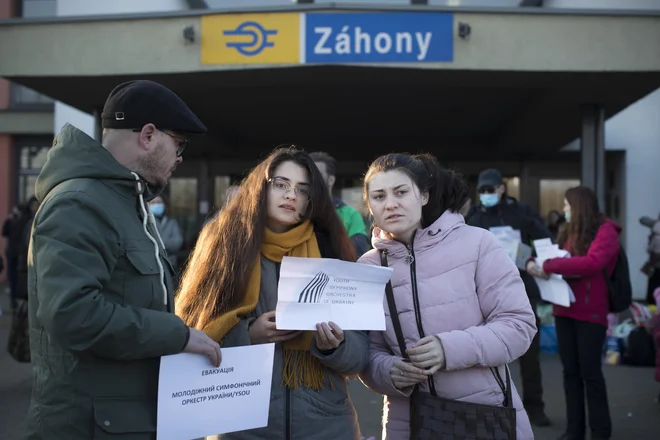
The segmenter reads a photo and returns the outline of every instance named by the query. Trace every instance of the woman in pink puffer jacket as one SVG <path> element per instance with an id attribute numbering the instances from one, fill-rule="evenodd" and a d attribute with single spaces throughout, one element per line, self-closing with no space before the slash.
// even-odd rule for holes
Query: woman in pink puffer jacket
<path id="1" fill-rule="evenodd" d="M 503 379 L 506 365 L 525 353 L 536 333 L 535 318 L 517 268 L 490 232 L 466 225 L 458 212 L 466 198 L 467 190 L 460 177 L 441 168 L 432 155 L 391 154 L 375 159 L 365 177 L 365 195 L 376 224 L 372 241 L 375 248 L 360 258 L 361 263 L 380 265 L 379 251 L 386 249 L 390 267 L 394 269 L 391 281 L 403 333 L 411 363 L 403 362 L 387 306 L 385 332 L 371 332 L 370 365 L 360 378 L 371 389 L 386 396 L 384 412 L 384 440 L 406 440 L 410 438 L 409 420 L 410 396 L 414 385 L 419 384 L 421 392 L 429 392 L 431 380 L 439 397 L 461 401 L 501 406 L 505 396 L 490 367 L 497 367 Z M 531 426 L 512 382 L 513 404 L 517 411 L 517 440 L 533 440 Z"/>

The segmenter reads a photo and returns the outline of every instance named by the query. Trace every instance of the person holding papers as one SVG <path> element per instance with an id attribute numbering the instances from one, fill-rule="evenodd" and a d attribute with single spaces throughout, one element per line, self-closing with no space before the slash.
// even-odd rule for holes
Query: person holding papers
<path id="1" fill-rule="evenodd" d="M 564 386 L 568 426 L 565 435 L 561 438 L 567 440 L 580 440 L 585 438 L 585 393 L 592 439 L 608 439 L 611 435 L 611 421 L 606 386 L 602 370 L 602 350 L 606 335 L 609 306 L 608 286 L 603 272 L 605 268 L 610 275 L 614 269 L 619 253 L 618 239 L 621 228 L 600 213 L 596 196 L 591 189 L 581 186 L 568 190 L 565 195 L 564 210 L 567 223 L 560 233 L 557 241 L 560 247 L 572 254 L 571 258 L 555 258 L 544 261 L 542 268 L 532 261 L 528 262 L 528 273 L 545 279 L 552 273 L 565 276 L 577 300 L 568 307 L 553 305 L 559 352 L 563 366 Z"/>
<path id="2" fill-rule="evenodd" d="M 432 155 L 389 154 L 378 158 L 371 164 L 364 181 L 364 194 L 376 223 L 371 241 L 375 249 L 366 253 L 358 262 L 376 265 L 388 265 L 394 269 L 391 281 L 395 305 L 386 300 L 385 310 L 395 307 L 398 319 L 386 312 L 386 332 L 370 332 L 370 366 L 360 377 L 368 387 L 386 397 L 384 416 L 386 440 L 416 439 L 415 432 L 411 432 L 410 410 L 419 415 L 419 409 L 414 406 L 413 391 L 457 402 L 463 407 L 475 404 L 490 405 L 500 412 L 503 406 L 510 408 L 509 435 L 503 438 L 534 439 L 530 422 L 508 373 L 506 365 L 526 352 L 536 332 L 535 318 L 517 268 L 490 231 L 466 225 L 459 211 L 467 199 L 467 187 L 460 177 L 440 167 Z M 400 331 L 406 352 L 399 346 L 397 335 Z M 446 420 L 444 430 L 458 428 Z"/>
<path id="3" fill-rule="evenodd" d="M 293 147 L 277 149 L 248 175 L 241 185 L 239 193 L 202 231 L 182 279 L 177 305 L 180 315 L 188 325 L 201 329 L 225 348 L 255 344 L 276 343 L 268 427 L 222 435 L 222 439 L 320 440 L 359 439 L 360 433 L 356 413 L 348 393 L 346 378 L 364 371 L 368 364 L 368 333 L 359 331 L 344 331 L 333 323 L 318 323 L 316 332 L 278 330 L 274 321 L 278 295 L 279 267 L 284 256 L 315 258 L 333 258 L 355 262 L 355 251 L 336 212 L 328 189 L 318 169 L 307 153 Z"/>
<path id="4" fill-rule="evenodd" d="M 29 340 L 33 377 L 31 401 L 23 440 L 156 439 L 159 374 L 162 356 L 191 353 L 218 367 L 221 362 L 220 346 L 200 330 L 187 327 L 174 313 L 174 273 L 148 203 L 166 187 L 176 166 L 181 163 L 189 137 L 203 135 L 207 128 L 173 91 L 153 81 L 139 80 L 120 84 L 110 92 L 101 115 L 102 137 L 96 140 L 67 122 L 55 139 L 34 187 L 40 206 L 33 219 L 27 261 L 27 280 Z M 5 439 L 10 435 L 3 429 L 0 438 Z"/>
<path id="5" fill-rule="evenodd" d="M 535 240 L 550 238 L 552 234 L 544 225 L 537 213 L 528 205 L 520 202 L 506 194 L 505 182 L 500 171 L 495 169 L 486 169 L 479 174 L 477 186 L 480 204 L 466 221 L 468 225 L 489 229 L 500 228 L 504 226 L 508 226 L 519 232 L 521 242 L 526 245 L 531 246 Z M 540 355 L 541 349 L 540 332 L 537 332 L 528 351 L 519 359 L 520 373 L 522 380 L 522 391 L 523 403 L 532 424 L 541 427 L 551 426 L 551 421 L 545 413 L 545 403 L 543 397 L 543 385 Z M 519 269 L 519 273 L 525 287 L 532 308 L 536 313 L 538 304 L 541 298 L 540 290 L 533 276 Z M 537 314 L 536 323 L 537 327 L 541 324 Z M 519 264 L 524 267 L 524 261 Z"/>

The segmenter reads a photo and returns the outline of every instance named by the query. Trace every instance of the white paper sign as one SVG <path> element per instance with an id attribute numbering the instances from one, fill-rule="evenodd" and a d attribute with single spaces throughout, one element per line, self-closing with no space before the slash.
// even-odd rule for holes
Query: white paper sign
<path id="1" fill-rule="evenodd" d="M 316 324 L 332 321 L 344 330 L 385 330 L 385 318 L 383 304 L 385 286 L 393 272 L 392 268 L 343 261 L 334 259 L 284 257 L 281 265 L 278 292 L 278 302 L 276 310 L 276 325 L 279 330 L 316 330 Z"/>
<path id="2" fill-rule="evenodd" d="M 545 301 L 565 307 L 569 307 L 571 302 L 575 301 L 574 296 L 572 296 L 572 292 L 566 281 L 560 276 L 553 273 L 548 280 L 535 277 L 534 278 L 539 288 L 541 298 Z"/>
<path id="3" fill-rule="evenodd" d="M 258 428 L 267 426 L 270 402 L 274 354 L 274 344 L 259 345 L 222 349 L 222 362 L 219 368 L 214 368 L 205 356 L 185 353 L 161 357 L 158 395 L 157 440 L 190 440 L 212 435 Z"/>
<path id="4" fill-rule="evenodd" d="M 555 274 L 551 274 L 549 279 L 545 280 L 534 277 L 539 288 L 540 293 L 542 300 L 565 307 L 569 307 L 571 302 L 575 302 L 575 296 L 568 284 L 561 275 Z M 550 238 L 536 240 L 533 242 L 537 255 L 536 262 L 541 268 L 544 262 L 549 259 L 571 257 L 567 251 L 560 249 L 558 245 L 552 243 Z"/>

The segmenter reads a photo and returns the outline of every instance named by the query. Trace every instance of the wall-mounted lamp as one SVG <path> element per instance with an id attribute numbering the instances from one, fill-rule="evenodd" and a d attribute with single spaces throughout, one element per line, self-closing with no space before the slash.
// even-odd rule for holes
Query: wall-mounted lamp
<path id="1" fill-rule="evenodd" d="M 191 25 L 192 26 L 188 26 L 183 29 L 183 36 L 184 40 L 188 43 L 194 43 L 195 41 L 195 30 L 193 26 Z"/>
<path id="2" fill-rule="evenodd" d="M 460 22 L 458 24 L 458 36 L 463 39 L 466 39 L 471 33 L 471 27 L 469 24 Z"/>

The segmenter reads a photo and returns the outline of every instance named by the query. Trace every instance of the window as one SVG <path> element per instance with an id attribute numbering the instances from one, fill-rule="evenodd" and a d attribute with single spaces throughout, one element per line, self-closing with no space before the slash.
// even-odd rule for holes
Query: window
<path id="1" fill-rule="evenodd" d="M 195 243 L 199 229 L 197 224 L 198 184 L 197 178 L 171 178 L 165 190 L 165 195 L 169 198 L 168 215 L 177 220 L 181 228 L 184 239 L 184 249 L 188 249 Z"/>
<path id="2" fill-rule="evenodd" d="M 47 108 L 52 108 L 54 104 L 54 100 L 29 88 L 16 83 L 11 83 L 11 104 L 12 108 L 32 108 L 36 109 Z"/>
<path id="3" fill-rule="evenodd" d="M 48 152 L 52 143 L 52 138 L 17 138 L 16 142 L 18 151 L 18 167 L 17 202 L 20 204 L 27 202 L 34 194 L 36 181 L 37 177 L 46 161 Z"/>
<path id="4" fill-rule="evenodd" d="M 215 176 L 214 183 L 214 206 L 210 208 L 212 211 L 216 211 L 220 209 L 225 205 L 227 198 L 227 190 L 231 184 L 231 176 Z"/>
<path id="5" fill-rule="evenodd" d="M 509 196 L 514 198 L 520 201 L 520 181 L 519 177 L 506 177 L 503 179 L 506 186 L 506 191 Z"/>
<path id="6" fill-rule="evenodd" d="M 565 192 L 570 188 L 580 185 L 580 180 L 574 179 L 540 179 L 540 214 L 545 217 L 550 211 L 555 210 L 563 212 Z"/>

